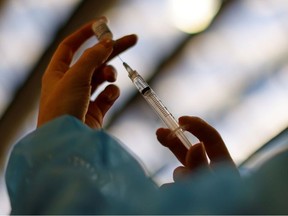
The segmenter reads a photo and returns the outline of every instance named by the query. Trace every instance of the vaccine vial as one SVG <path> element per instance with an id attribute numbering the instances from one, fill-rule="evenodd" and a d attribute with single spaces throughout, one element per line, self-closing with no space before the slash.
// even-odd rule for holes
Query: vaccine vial
<path id="1" fill-rule="evenodd" d="M 102 17 L 94 23 L 92 25 L 92 29 L 94 33 L 98 40 L 99 41 L 106 40 L 110 39 L 111 41 L 113 37 L 113 35 L 109 28 L 107 24 L 108 22 L 107 18 L 106 17 Z"/>

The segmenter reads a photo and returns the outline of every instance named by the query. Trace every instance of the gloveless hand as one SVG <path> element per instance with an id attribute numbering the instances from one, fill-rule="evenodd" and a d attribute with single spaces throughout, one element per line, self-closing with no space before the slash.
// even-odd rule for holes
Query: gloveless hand
<path id="1" fill-rule="evenodd" d="M 81 28 L 63 40 L 58 47 L 52 58 L 42 79 L 42 86 L 38 119 L 38 127 L 53 119 L 63 115 L 70 115 L 76 117 L 84 123 L 93 128 L 101 128 L 104 116 L 109 109 L 113 104 L 119 95 L 119 90 L 117 86 L 111 84 L 104 89 L 98 96 L 95 101 L 91 102 L 90 97 L 92 92 L 105 81 L 112 82 L 116 80 L 116 71 L 111 65 L 107 65 L 108 61 L 123 51 L 136 44 L 137 39 L 136 35 L 129 35 L 121 38 L 115 41 L 110 40 L 102 41 L 87 49 L 80 57 L 75 64 L 71 65 L 72 59 L 75 53 L 84 42 L 94 34 L 91 27 L 94 22 L 92 21 Z"/>

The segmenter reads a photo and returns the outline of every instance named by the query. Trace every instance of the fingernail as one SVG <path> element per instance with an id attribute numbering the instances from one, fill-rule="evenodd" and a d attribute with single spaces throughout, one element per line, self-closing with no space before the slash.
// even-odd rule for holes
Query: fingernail
<path id="1" fill-rule="evenodd" d="M 100 42 L 105 48 L 111 48 L 113 46 L 114 42 L 113 40 L 109 39 L 105 40 L 104 40 Z"/>

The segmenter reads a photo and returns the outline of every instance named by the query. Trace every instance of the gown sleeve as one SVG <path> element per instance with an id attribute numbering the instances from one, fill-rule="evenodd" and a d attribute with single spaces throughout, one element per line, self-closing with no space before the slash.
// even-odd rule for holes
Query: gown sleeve
<path id="1" fill-rule="evenodd" d="M 72 116 L 63 116 L 44 125 L 25 137 L 15 145 L 11 153 L 6 171 L 6 182 L 11 204 L 12 214 L 95 214 L 148 213 L 148 209 L 152 210 L 155 203 L 151 197 L 158 189 L 154 183 L 145 174 L 143 169 L 133 155 L 123 147 L 120 142 L 106 133 L 102 130 L 92 130 Z"/>

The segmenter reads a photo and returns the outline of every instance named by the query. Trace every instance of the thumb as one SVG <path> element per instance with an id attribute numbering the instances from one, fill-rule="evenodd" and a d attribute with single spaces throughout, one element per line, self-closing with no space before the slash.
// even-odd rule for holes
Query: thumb
<path id="1" fill-rule="evenodd" d="M 83 86 L 90 85 L 94 71 L 102 65 L 108 58 L 112 52 L 113 50 L 113 46 L 114 42 L 111 40 L 107 40 L 105 41 L 101 41 L 101 42 L 86 50 L 85 51 L 79 59 L 66 73 L 63 78 L 66 79 L 70 80 L 72 82 L 76 82 L 79 86 Z"/>

